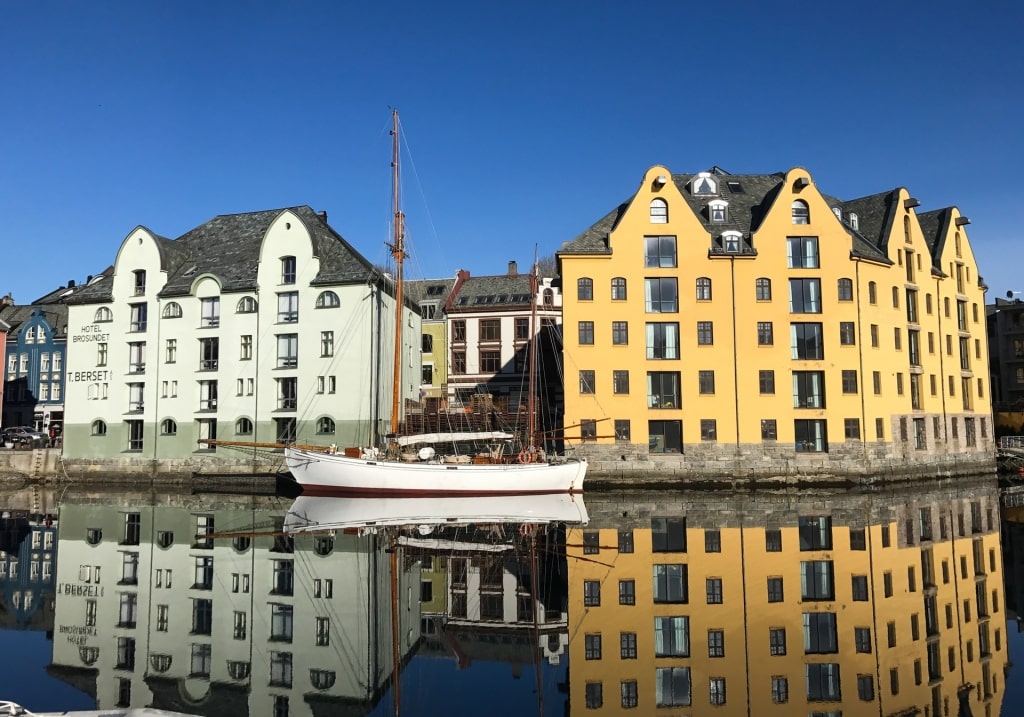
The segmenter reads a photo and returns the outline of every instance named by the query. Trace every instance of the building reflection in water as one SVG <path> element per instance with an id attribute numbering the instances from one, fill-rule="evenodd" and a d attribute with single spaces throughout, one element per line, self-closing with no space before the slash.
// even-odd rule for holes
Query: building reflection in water
<path id="1" fill-rule="evenodd" d="M 618 713 L 627 708 L 646 714 L 697 715 L 905 715 L 993 717 L 1000 714 L 1007 661 L 998 489 L 994 478 L 885 489 L 870 493 L 781 492 L 735 493 L 641 493 L 587 494 L 590 525 L 568 531 L 571 714 Z"/>
<path id="2" fill-rule="evenodd" d="M 558 665 L 568 648 L 565 529 L 502 524 L 391 530 L 339 529 L 287 535 L 282 529 L 292 501 L 281 498 L 202 495 L 101 495 L 69 492 L 61 503 L 52 674 L 95 697 L 98 709 L 147 706 L 203 715 L 357 715 L 372 712 L 392 685 L 394 667 L 391 610 L 397 604 L 400 670 L 415 656 L 452 659 L 462 668 L 479 661 L 508 663 L 513 677 L 526 666 Z M 391 588 L 391 550 L 399 556 L 398 591 Z"/>

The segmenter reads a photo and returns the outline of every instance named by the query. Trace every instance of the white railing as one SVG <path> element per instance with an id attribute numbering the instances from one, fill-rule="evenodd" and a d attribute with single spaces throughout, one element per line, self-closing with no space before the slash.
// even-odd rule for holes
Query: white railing
<path id="1" fill-rule="evenodd" d="M 999 440 L 999 448 L 1003 448 L 1024 449 L 1024 436 L 1002 436 Z"/>

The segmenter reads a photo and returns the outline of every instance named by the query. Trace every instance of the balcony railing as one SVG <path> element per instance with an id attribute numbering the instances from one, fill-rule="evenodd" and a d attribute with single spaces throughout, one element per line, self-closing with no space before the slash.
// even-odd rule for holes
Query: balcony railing
<path id="1" fill-rule="evenodd" d="M 200 365 L 200 370 L 207 371 L 212 371 L 218 369 L 218 360 L 214 359 L 210 360 L 209 359 L 205 360 L 201 360 Z"/>
<path id="2" fill-rule="evenodd" d="M 146 363 L 133 363 L 129 365 L 129 373 L 142 373 L 145 371 Z"/>
<path id="3" fill-rule="evenodd" d="M 294 398 L 283 398 L 278 400 L 278 409 L 283 410 L 296 410 L 297 400 Z"/>

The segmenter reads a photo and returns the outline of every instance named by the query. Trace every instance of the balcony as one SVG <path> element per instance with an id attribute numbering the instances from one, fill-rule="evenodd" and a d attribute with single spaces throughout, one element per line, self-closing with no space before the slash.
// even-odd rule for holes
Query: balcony
<path id="1" fill-rule="evenodd" d="M 292 411 L 296 410 L 297 404 L 297 400 L 294 398 L 282 398 L 278 400 L 278 410 L 283 410 Z"/>
<path id="2" fill-rule="evenodd" d="M 201 318 L 201 327 L 205 328 L 212 327 L 219 327 L 219 323 L 220 321 L 219 316 L 207 316 Z"/>
<path id="3" fill-rule="evenodd" d="M 146 365 L 143 361 L 142 363 L 131 363 L 129 366 L 129 373 L 144 373 L 145 371 Z"/>
<path id="4" fill-rule="evenodd" d="M 199 407 L 199 411 L 215 411 L 217 408 L 217 399 L 206 399 L 204 400 L 200 400 Z"/>
<path id="5" fill-rule="evenodd" d="M 209 359 L 205 360 L 200 360 L 200 371 L 216 371 L 218 368 L 219 361 L 215 359 Z"/>

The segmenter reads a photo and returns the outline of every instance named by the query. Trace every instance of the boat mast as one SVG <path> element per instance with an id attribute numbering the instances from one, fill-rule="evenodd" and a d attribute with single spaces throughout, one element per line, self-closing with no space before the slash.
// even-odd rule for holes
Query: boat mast
<path id="1" fill-rule="evenodd" d="M 393 143 L 392 176 L 393 190 L 393 241 L 389 246 L 396 266 L 395 317 L 395 335 L 393 384 L 391 422 L 391 434 L 398 434 L 400 415 L 399 411 L 402 374 L 403 350 L 403 291 L 404 232 L 404 216 L 401 210 L 399 180 L 399 154 L 400 148 L 398 110 L 393 108 L 392 113 L 393 124 L 391 132 Z"/>
<path id="2" fill-rule="evenodd" d="M 537 256 L 537 250 L 535 246 L 535 256 L 530 277 L 531 301 L 530 343 L 528 373 L 528 434 L 527 447 L 532 450 L 535 446 L 536 423 L 535 418 L 535 389 L 538 335 L 536 323 L 537 319 L 537 311 L 538 289 L 539 282 L 538 275 L 539 270 Z"/>

